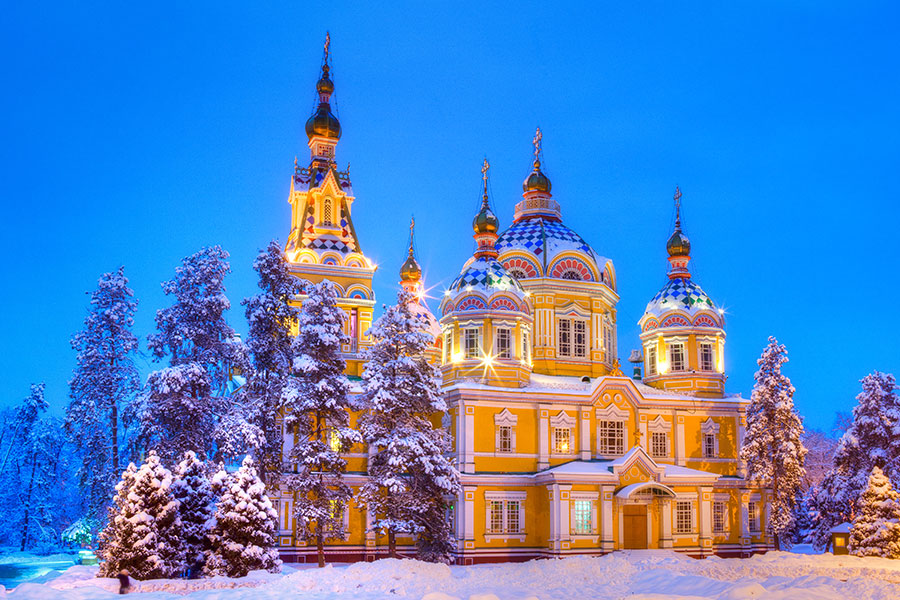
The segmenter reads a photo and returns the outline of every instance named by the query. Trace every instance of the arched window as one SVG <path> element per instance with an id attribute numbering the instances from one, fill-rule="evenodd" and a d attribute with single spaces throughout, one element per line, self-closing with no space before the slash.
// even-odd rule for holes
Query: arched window
<path id="1" fill-rule="evenodd" d="M 332 215 L 332 201 L 329 197 L 324 200 L 323 211 L 323 224 L 327 225 L 331 225 L 333 220 Z"/>
<path id="2" fill-rule="evenodd" d="M 580 272 L 574 269 L 566 269 L 561 275 L 561 279 L 570 280 L 582 281 L 583 278 Z"/>
<path id="3" fill-rule="evenodd" d="M 510 276 L 517 280 L 522 279 L 526 279 L 527 275 L 523 269 L 517 267 L 513 267 L 513 268 L 506 269 Z"/>

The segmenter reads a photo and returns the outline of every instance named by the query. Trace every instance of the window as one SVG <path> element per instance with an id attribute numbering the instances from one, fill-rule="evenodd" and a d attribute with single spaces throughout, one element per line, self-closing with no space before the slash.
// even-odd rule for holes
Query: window
<path id="1" fill-rule="evenodd" d="M 716 501 L 713 503 L 712 518 L 712 524 L 713 532 L 719 534 L 724 534 L 726 531 L 727 515 L 727 504 L 723 501 Z"/>
<path id="2" fill-rule="evenodd" d="M 453 353 L 453 337 L 452 330 L 444 334 L 444 349 L 443 347 L 444 364 L 450 361 L 452 357 Z"/>
<path id="3" fill-rule="evenodd" d="M 489 522 L 488 533 L 495 534 L 515 534 L 522 533 L 521 518 L 521 500 L 515 500 L 493 499 L 489 501 L 489 513 L 488 511 Z"/>
<path id="4" fill-rule="evenodd" d="M 479 358 L 479 330 L 476 328 L 466 328 L 464 331 L 464 354 L 465 358 Z"/>
<path id="5" fill-rule="evenodd" d="M 693 503 L 690 501 L 675 501 L 675 533 L 680 534 L 688 534 L 694 532 L 694 516 Z"/>
<path id="6" fill-rule="evenodd" d="M 497 452 L 513 452 L 512 431 L 512 427 L 507 425 L 498 427 L 498 433 Z"/>
<path id="7" fill-rule="evenodd" d="M 493 500 L 490 504 L 490 533 L 504 533 L 503 520 L 503 501 L 497 500 Z"/>
<path id="8" fill-rule="evenodd" d="M 611 325 L 607 324 L 604 330 L 604 345 L 606 352 L 606 362 L 611 365 L 613 361 L 614 351 L 612 345 L 612 330 Z"/>
<path id="9" fill-rule="evenodd" d="M 587 535 L 593 533 L 593 502 L 590 500 L 573 500 L 573 511 L 572 532 L 576 534 Z"/>
<path id="10" fill-rule="evenodd" d="M 511 330 L 507 328 L 498 328 L 496 331 L 497 335 L 495 347 L 497 358 L 508 359 L 512 358 L 511 343 Z"/>
<path id="11" fill-rule="evenodd" d="M 685 370 L 684 349 L 684 345 L 681 343 L 672 343 L 669 345 L 670 361 L 670 370 L 673 372 L 680 372 Z"/>
<path id="12" fill-rule="evenodd" d="M 323 224 L 328 225 L 332 225 L 332 200 L 329 198 L 324 200 L 323 211 Z"/>
<path id="13" fill-rule="evenodd" d="M 700 370 L 705 371 L 714 371 L 714 355 L 713 344 L 706 342 L 699 343 Z"/>
<path id="14" fill-rule="evenodd" d="M 567 319 L 560 319 L 558 325 L 559 326 L 558 331 L 558 351 L 560 356 L 570 356 L 572 351 L 571 348 L 571 321 Z"/>
<path id="15" fill-rule="evenodd" d="M 530 353 L 529 336 L 527 332 L 523 331 L 522 334 L 522 353 L 521 351 L 522 360 L 527 363 L 530 362 Z"/>
<path id="16" fill-rule="evenodd" d="M 558 352 L 560 356 L 583 358 L 587 356 L 587 326 L 586 321 L 566 318 L 558 320 Z"/>
<path id="17" fill-rule="evenodd" d="M 647 353 L 647 365 L 646 370 L 648 376 L 653 376 L 657 375 L 657 349 L 655 345 L 648 348 Z"/>
<path id="18" fill-rule="evenodd" d="M 566 454 L 571 452 L 571 445 L 570 441 L 571 435 L 571 429 L 566 427 L 557 427 L 553 429 L 554 449 L 555 453 L 562 453 Z"/>
<path id="19" fill-rule="evenodd" d="M 605 420 L 599 421 L 598 428 L 598 453 L 602 455 L 620 455 L 624 454 L 624 421 L 614 421 Z"/>
<path id="20" fill-rule="evenodd" d="M 757 502 L 753 501 L 748 503 L 748 523 L 750 532 L 761 532 L 760 523 L 759 506 Z"/>
<path id="21" fill-rule="evenodd" d="M 716 438 L 715 434 L 709 433 L 703 433 L 703 442 L 702 446 L 703 450 L 703 458 L 714 458 L 716 455 Z"/>
<path id="22" fill-rule="evenodd" d="M 666 432 L 652 432 L 651 437 L 651 456 L 655 458 L 664 458 L 668 456 L 668 436 Z"/>
<path id="23" fill-rule="evenodd" d="M 331 451 L 336 452 L 341 452 L 342 448 L 341 438 L 337 430 L 333 428 L 328 430 L 328 437 L 329 447 Z"/>

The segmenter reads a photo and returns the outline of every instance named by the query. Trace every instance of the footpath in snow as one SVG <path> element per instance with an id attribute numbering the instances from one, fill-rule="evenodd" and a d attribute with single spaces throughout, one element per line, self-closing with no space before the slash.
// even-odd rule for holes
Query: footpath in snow
<path id="1" fill-rule="evenodd" d="M 596 558 L 576 557 L 559 560 L 539 560 L 526 563 L 453 567 L 408 560 L 387 559 L 369 563 L 298 569 L 286 564 L 283 574 L 256 572 L 245 578 L 231 579 L 220 577 L 203 580 L 156 580 L 136 583 L 141 600 L 188 598 L 192 600 L 249 600 L 344 599 L 485 600 L 654 599 L 696 600 L 701 599 L 739 600 L 750 599 L 783 600 L 859 600 L 900 598 L 900 561 L 844 556 L 771 553 L 746 559 L 694 559 L 668 551 L 620 552 Z M 45 583 L 23 583 L 6 594 L 9 600 L 88 600 L 118 597 L 116 580 L 96 578 L 97 567 L 74 566 Z"/>

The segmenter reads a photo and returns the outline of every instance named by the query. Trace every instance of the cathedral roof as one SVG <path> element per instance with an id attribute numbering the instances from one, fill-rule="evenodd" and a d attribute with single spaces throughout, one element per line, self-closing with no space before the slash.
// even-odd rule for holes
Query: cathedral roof
<path id="1" fill-rule="evenodd" d="M 517 280 L 509 274 L 507 270 L 494 257 L 472 257 L 464 266 L 460 274 L 450 285 L 448 289 L 452 293 L 456 292 L 479 291 L 488 296 L 498 291 L 504 291 L 512 293 L 521 298 L 525 298 L 525 291 Z"/>
<path id="2" fill-rule="evenodd" d="M 718 311 L 712 300 L 693 279 L 679 278 L 670 279 L 648 304 L 645 310 L 645 314 L 659 317 L 668 312 L 676 310 L 686 312 L 692 316 L 701 311 Z"/>

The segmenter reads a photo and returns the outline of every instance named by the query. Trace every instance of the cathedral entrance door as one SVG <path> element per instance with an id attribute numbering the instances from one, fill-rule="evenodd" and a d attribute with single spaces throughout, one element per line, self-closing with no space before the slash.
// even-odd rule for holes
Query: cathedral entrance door
<path id="1" fill-rule="evenodd" d="M 647 524 L 648 511 L 646 505 L 625 505 L 623 508 L 624 549 L 648 549 L 648 544 Z"/>

